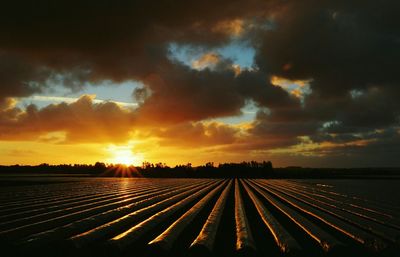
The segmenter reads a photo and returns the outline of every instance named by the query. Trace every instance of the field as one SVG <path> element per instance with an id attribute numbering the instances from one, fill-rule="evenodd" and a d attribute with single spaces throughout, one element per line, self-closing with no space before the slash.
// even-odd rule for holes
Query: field
<path id="1" fill-rule="evenodd" d="M 200 179 L 94 178 L 57 176 L 51 177 L 11 177 L 0 177 L 0 242 L 3 256 L 94 256 L 98 257 L 115 256 L 348 256 L 395 256 L 399 249 L 400 223 L 400 189 L 398 180 L 283 180 L 245 179 Z"/>

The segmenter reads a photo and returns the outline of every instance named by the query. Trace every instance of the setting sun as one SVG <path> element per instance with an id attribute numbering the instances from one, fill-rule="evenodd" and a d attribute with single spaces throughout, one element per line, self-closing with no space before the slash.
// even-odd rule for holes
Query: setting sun
<path id="1" fill-rule="evenodd" d="M 143 160 L 143 157 L 139 154 L 134 154 L 130 146 L 112 146 L 107 150 L 111 153 L 112 157 L 107 161 L 114 164 L 135 165 L 140 165 Z"/>

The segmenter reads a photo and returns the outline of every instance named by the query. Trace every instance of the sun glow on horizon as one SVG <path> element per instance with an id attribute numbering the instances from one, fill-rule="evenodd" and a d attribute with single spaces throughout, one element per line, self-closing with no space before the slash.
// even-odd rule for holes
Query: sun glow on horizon
<path id="1" fill-rule="evenodd" d="M 139 165 L 143 162 L 143 158 L 142 154 L 134 153 L 136 154 L 133 153 L 132 148 L 131 146 L 112 146 L 108 148 L 108 150 L 112 157 L 107 161 L 113 164 L 121 164 L 129 166 L 130 165 L 138 166 Z"/>

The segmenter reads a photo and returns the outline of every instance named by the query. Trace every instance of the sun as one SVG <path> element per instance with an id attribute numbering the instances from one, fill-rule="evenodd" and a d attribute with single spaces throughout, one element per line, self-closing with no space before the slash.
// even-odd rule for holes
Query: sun
<path id="1" fill-rule="evenodd" d="M 131 147 L 127 146 L 114 146 L 109 148 L 109 152 L 111 153 L 112 157 L 108 160 L 109 162 L 114 164 L 133 165 L 137 166 L 140 165 L 143 160 L 143 156 L 140 154 L 134 154 L 132 151 Z"/>

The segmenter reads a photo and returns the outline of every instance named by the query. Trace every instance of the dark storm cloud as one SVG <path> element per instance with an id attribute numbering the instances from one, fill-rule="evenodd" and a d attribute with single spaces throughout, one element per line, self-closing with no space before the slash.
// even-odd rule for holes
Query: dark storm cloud
<path id="1" fill-rule="evenodd" d="M 35 63 L 27 63 L 21 56 L 11 55 L 0 50 L 0 99 L 3 97 L 20 96 L 28 96 L 35 92 L 39 92 L 46 86 L 45 82 L 51 74 L 51 72 L 45 68 L 39 65 L 35 65 Z"/>
<path id="2" fill-rule="evenodd" d="M 235 143 L 238 139 L 238 133 L 241 131 L 237 128 L 224 124 L 213 122 L 206 124 L 200 122 L 196 123 L 183 123 L 175 125 L 170 126 L 162 130 L 156 129 L 152 131 L 152 135 L 159 137 L 161 140 L 160 145 L 170 145 L 184 147 L 197 147 L 217 145 L 224 145 L 231 144 Z"/>
<path id="3" fill-rule="evenodd" d="M 400 23 L 397 12 L 400 6 L 399 1 L 385 1 L 381 2 L 371 1 L 338 1 L 330 2 L 311 0 L 289 2 L 282 11 L 277 13 L 275 17 L 277 29 L 267 33 L 257 56 L 257 62 L 260 67 L 274 74 L 291 79 L 306 79 L 313 78 L 312 89 L 325 96 L 333 96 L 346 94 L 351 88 L 365 88 L 371 84 L 388 85 L 399 82 L 397 71 L 400 58 Z"/>
<path id="4" fill-rule="evenodd" d="M 367 1 L 347 3 L 340 1 L 328 3 L 320 1 L 292 1 L 286 8 L 276 15 L 277 29 L 267 33 L 262 45 L 257 53 L 257 62 L 259 66 L 273 74 L 292 79 L 313 79 L 311 85 L 313 93 L 306 101 L 306 112 L 314 112 L 314 117 L 319 117 L 323 120 L 339 120 L 343 126 L 350 128 L 358 128 L 387 126 L 396 122 L 399 115 L 399 107 L 395 102 L 399 95 L 398 85 L 400 81 L 396 70 L 400 63 L 400 24 L 395 10 L 399 7 L 398 1 L 387 1 L 380 3 L 373 1 Z M 353 100 L 348 92 L 353 89 L 366 91 L 365 95 Z"/>
<path id="5" fill-rule="evenodd" d="M 400 65 L 400 23 L 397 12 L 400 6 L 399 1 L 386 1 L 382 2 L 370 1 L 337 1 L 331 2 L 307 0 L 303 1 L 287 1 L 281 8 L 276 10 L 274 17 L 275 29 L 262 34 L 255 34 L 259 44 L 256 53 L 256 62 L 259 68 L 267 73 L 294 80 L 312 79 L 311 84 L 312 94 L 306 97 L 304 106 L 291 108 L 273 110 L 269 118 L 258 117 L 254 129 L 255 133 L 272 133 L 275 125 L 281 133 L 289 135 L 303 135 L 334 142 L 338 140 L 352 142 L 355 133 L 370 133 L 376 129 L 383 129 L 399 124 L 400 107 L 398 103 L 400 79 L 397 70 Z M 351 96 L 351 90 L 357 90 L 359 95 Z M 329 133 L 339 134 L 334 138 L 330 137 Z M 327 122 L 331 122 L 330 126 L 321 128 Z M 279 119 L 283 123 L 278 123 L 273 119 Z"/>
<path id="6" fill-rule="evenodd" d="M 65 73 L 82 68 L 91 72 L 85 79 L 95 80 L 110 79 L 117 81 L 135 78 L 140 79 L 152 73 L 155 67 L 166 61 L 166 43 L 173 41 L 188 42 L 196 42 L 208 45 L 216 45 L 221 44 L 229 40 L 229 35 L 213 29 L 216 24 L 222 20 L 258 14 L 267 5 L 258 1 L 248 1 L 243 9 L 241 1 L 196 1 L 192 2 L 184 1 L 120 1 L 116 3 L 112 1 L 50 1 L 42 0 L 33 2 L 29 1 L 8 1 L 2 4 L 0 14 L 0 50 L 10 53 L 24 56 L 24 66 L 33 66 L 28 72 L 33 72 L 37 66 L 47 67 L 55 72 Z M 1 87 L 13 86 L 8 84 L 0 78 Z M 8 59 L 1 57 L 0 62 L 5 63 Z M 34 75 L 26 78 L 37 81 Z"/>
<path id="7" fill-rule="evenodd" d="M 22 0 L 3 2 L 1 16 L 1 30 L 10 37 L 1 38 L 2 45 L 12 48 L 24 48 L 53 49 L 57 47 L 68 49 L 81 49 L 88 52 L 103 48 L 110 48 L 110 45 L 125 45 L 134 42 L 147 40 L 146 36 L 157 38 L 154 32 L 163 32 L 163 29 L 172 34 L 168 40 L 177 39 L 181 36 L 186 40 L 190 40 L 192 36 L 198 41 L 211 41 L 220 40 L 218 33 L 205 37 L 200 33 L 205 31 L 209 32 L 212 25 L 219 21 L 239 17 L 244 17 L 264 12 L 268 4 L 255 0 L 247 1 L 245 6 L 241 1 L 185 1 L 181 0 L 175 1 L 117 1 L 97 1 L 91 0 L 85 1 L 63 0 L 55 2 L 47 0 L 39 0 L 34 2 Z M 161 34 L 164 38 L 167 34 Z"/>
<path id="8" fill-rule="evenodd" d="M 268 2 L 258 1 L 248 1 L 244 7 L 242 1 L 197 1 L 193 2 L 181 1 L 157 1 L 156 3 L 147 1 L 124 1 L 117 4 L 105 1 L 60 1 L 56 3 L 49 1 L 40 1 L 33 3 L 26 1 L 18 1 L 4 4 L 0 18 L 0 29 L 2 33 L 0 40 L 0 49 L 10 54 L 24 57 L 22 65 L 26 66 L 25 76 L 14 76 L 13 84 L 0 78 L 0 83 L 5 92 L 10 88 L 18 88 L 1 96 L 24 96 L 40 91 L 45 83 L 41 77 L 34 76 L 38 67 L 46 70 L 67 87 L 78 89 L 87 81 L 113 80 L 117 82 L 134 79 L 143 81 L 152 93 L 139 110 L 147 120 L 153 119 L 157 122 L 170 119 L 170 122 L 193 120 L 239 114 L 247 96 L 242 95 L 235 83 L 234 72 L 218 68 L 218 72 L 202 71 L 194 71 L 168 59 L 168 43 L 174 42 L 202 44 L 206 46 L 221 45 L 229 41 L 231 36 L 224 31 L 215 29 L 220 23 L 231 19 L 251 17 L 268 12 Z M 278 97 L 274 97 L 263 92 L 262 97 L 280 101 Z M 37 85 L 40 88 L 32 88 L 27 82 Z M 228 64 L 221 58 L 219 66 Z M 251 95 L 259 97 L 260 93 L 254 91 Z M 6 63 L 7 59 L 1 58 L 0 63 Z M 258 84 L 254 90 L 263 88 Z M 24 91 L 23 95 L 17 91 Z"/>
<path id="9" fill-rule="evenodd" d="M 292 120 L 274 120 L 275 113 L 270 115 L 260 111 L 257 115 L 256 119 L 250 132 L 255 135 L 264 135 L 272 137 L 293 137 L 295 138 L 300 135 L 309 135 L 314 133 L 318 127 L 316 122 L 308 121 L 306 120 L 304 121 L 296 119 Z"/>
<path id="10" fill-rule="evenodd" d="M 174 122 L 193 121 L 222 116 L 231 116 L 240 114 L 240 108 L 245 104 L 245 98 L 235 90 L 234 79 L 234 72 L 229 70 L 218 72 L 214 72 L 208 69 L 200 70 L 193 70 L 185 66 L 177 64 L 178 65 L 168 66 L 167 72 L 160 72 L 146 78 L 144 82 L 152 91 L 151 95 L 140 107 L 138 111 L 139 115 L 145 120 L 159 122 Z"/>
<path id="11" fill-rule="evenodd" d="M 285 91 L 282 88 L 272 85 L 269 80 L 269 74 L 261 71 L 251 71 L 245 70 L 236 78 L 236 82 L 239 86 L 239 92 L 244 96 L 255 101 L 258 105 L 262 107 L 275 108 L 297 108 L 301 106 L 299 100 L 292 97 Z"/>
<path id="12" fill-rule="evenodd" d="M 335 143 L 335 145 L 321 149 L 308 150 L 307 155 L 300 154 L 291 157 L 293 162 L 299 165 L 312 166 L 329 167 L 384 167 L 399 166 L 398 157 L 400 153 L 400 135 L 397 128 L 386 128 L 388 129 L 356 135 L 347 134 L 339 134 L 334 137 L 321 139 L 321 140 Z"/>
<path id="13" fill-rule="evenodd" d="M 308 101 L 305 109 L 302 113 L 309 119 L 313 119 L 317 121 L 331 123 L 330 125 L 323 128 L 324 132 L 331 133 L 354 133 L 361 132 L 388 127 L 399 124 L 400 110 L 400 105 L 397 99 L 399 94 L 394 88 L 376 87 L 371 87 L 366 90 L 360 95 L 352 98 L 350 93 L 344 96 L 326 99 L 320 96 L 314 96 Z"/>
<path id="14" fill-rule="evenodd" d="M 317 133 L 310 138 L 315 142 L 329 142 L 341 144 L 351 144 L 357 142 L 363 141 L 365 142 L 369 141 L 371 142 L 388 141 L 392 138 L 396 138 L 400 136 L 398 127 L 388 127 L 383 129 L 366 130 L 362 132 L 354 133 L 349 132 L 333 133 Z"/>
<path id="15" fill-rule="evenodd" d="M 148 92 L 141 89 L 136 90 L 134 94 L 143 103 L 138 110 L 138 116 L 141 117 L 143 122 L 170 123 L 192 121 L 197 121 L 205 119 L 228 116 L 233 116 L 242 114 L 241 109 L 245 104 L 247 99 L 252 99 L 260 106 L 278 107 L 283 108 L 300 106 L 300 102 L 292 97 L 285 91 L 278 87 L 273 86 L 267 79 L 267 74 L 259 72 L 254 72 L 244 71 L 238 75 L 233 71 L 231 60 L 220 59 L 213 69 L 206 68 L 202 70 L 193 69 L 180 63 L 166 64 L 155 70 L 154 74 L 146 77 L 143 81 L 150 91 Z M 148 96 L 143 102 L 143 95 Z"/>

